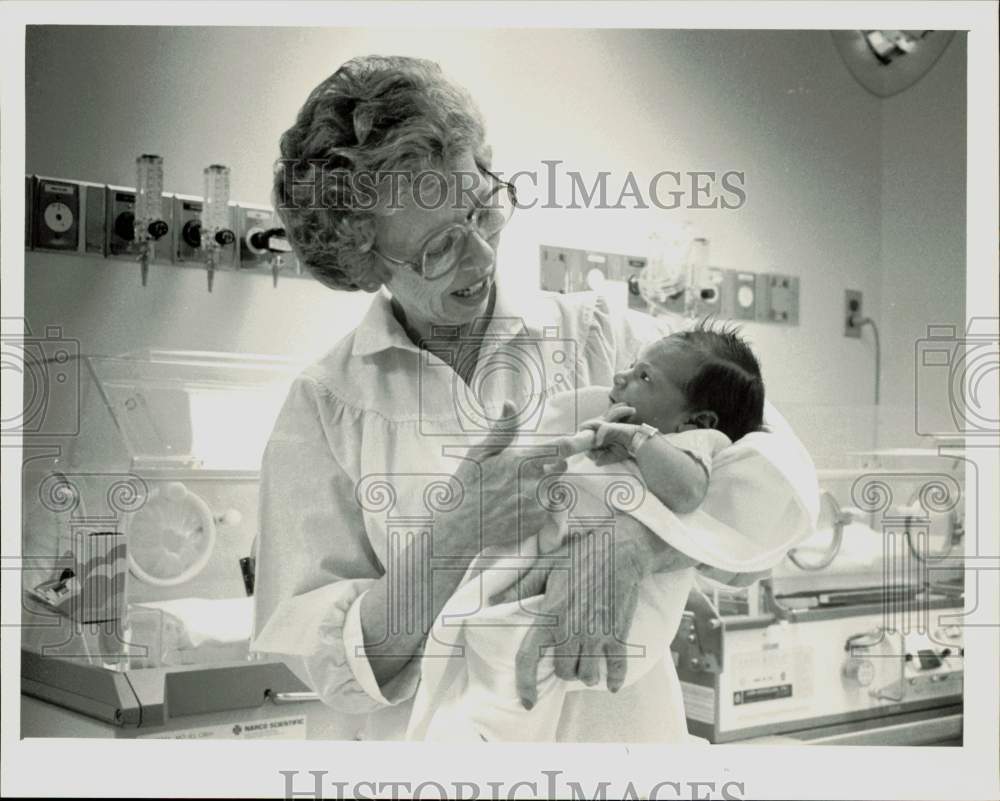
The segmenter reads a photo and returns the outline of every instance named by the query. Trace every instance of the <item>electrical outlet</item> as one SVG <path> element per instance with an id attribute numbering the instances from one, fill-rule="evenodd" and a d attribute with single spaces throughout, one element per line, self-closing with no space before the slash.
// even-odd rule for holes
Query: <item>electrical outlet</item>
<path id="1" fill-rule="evenodd" d="M 848 337 L 857 338 L 861 338 L 861 326 L 852 323 L 854 319 L 861 319 L 863 312 L 863 307 L 862 305 L 863 297 L 861 292 L 856 290 L 845 290 L 844 318 L 844 335 Z"/>

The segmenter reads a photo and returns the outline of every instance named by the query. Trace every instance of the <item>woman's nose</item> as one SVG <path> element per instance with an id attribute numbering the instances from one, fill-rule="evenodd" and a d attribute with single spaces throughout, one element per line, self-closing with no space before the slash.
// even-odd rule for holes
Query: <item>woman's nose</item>
<path id="1" fill-rule="evenodd" d="M 461 266 L 474 269 L 479 272 L 492 266 L 495 258 L 494 248 L 476 231 L 469 231 L 464 244 L 464 250 L 461 261 Z"/>

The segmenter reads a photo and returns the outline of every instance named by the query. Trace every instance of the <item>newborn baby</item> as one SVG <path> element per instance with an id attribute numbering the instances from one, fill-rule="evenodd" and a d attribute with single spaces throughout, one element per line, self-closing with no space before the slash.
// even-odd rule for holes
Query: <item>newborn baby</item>
<path id="1" fill-rule="evenodd" d="M 576 402 L 586 416 L 604 411 L 570 439 L 581 455 L 569 458 L 566 473 L 552 478 L 577 488 L 576 503 L 566 517 L 544 530 L 506 563 L 494 555 L 471 566 L 468 580 L 444 607 L 426 644 L 421 680 L 408 732 L 410 739 L 553 741 L 567 692 L 604 689 L 601 683 L 592 688 L 555 677 L 551 653 L 540 664 L 537 702 L 530 712 L 523 709 L 517 698 L 514 659 L 528 626 L 540 624 L 534 611 L 542 597 L 484 607 L 484 603 L 510 586 L 530 553 L 546 553 L 557 548 L 571 527 L 572 518 L 590 521 L 627 512 L 666 540 L 681 538 L 684 553 L 734 573 L 747 563 L 750 571 L 770 567 L 811 530 L 811 510 L 804 510 L 783 533 L 787 541 L 778 544 L 755 542 L 745 551 L 752 561 L 719 562 L 710 543 L 702 554 L 692 553 L 689 541 L 703 530 L 716 549 L 727 547 L 743 528 L 743 516 L 757 514 L 756 504 L 730 500 L 717 504 L 724 520 L 689 530 L 684 522 L 709 496 L 724 497 L 745 478 L 747 468 L 755 472 L 754 497 L 765 504 L 796 507 L 794 485 L 788 481 L 788 470 L 762 470 L 757 460 L 736 460 L 735 469 L 713 475 L 713 465 L 722 451 L 739 451 L 730 444 L 763 428 L 764 392 L 758 363 L 749 347 L 733 331 L 702 328 L 675 334 L 642 348 L 631 368 L 616 375 L 613 388 L 590 388 L 576 393 Z M 638 607 L 626 639 L 631 646 L 626 685 L 658 667 L 663 668 L 669 643 L 679 624 L 690 584 L 669 573 L 649 575 L 641 584 Z M 609 487 L 623 478 L 637 478 L 634 497 L 609 511 Z"/>

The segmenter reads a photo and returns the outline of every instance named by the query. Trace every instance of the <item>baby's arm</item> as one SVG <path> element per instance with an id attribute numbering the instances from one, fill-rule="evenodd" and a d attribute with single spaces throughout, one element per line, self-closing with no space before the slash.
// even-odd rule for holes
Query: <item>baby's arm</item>
<path id="1" fill-rule="evenodd" d="M 610 409 L 602 419 L 585 422 L 584 429 L 595 432 L 593 447 L 607 453 L 616 452 L 622 456 L 626 454 L 634 459 L 647 487 L 663 504 L 676 513 L 688 513 L 698 508 L 706 495 L 709 480 L 708 467 L 687 451 L 675 446 L 664 436 L 654 436 L 642 441 L 633 454 L 633 444 L 641 426 L 620 422 L 632 409 L 622 406 Z M 607 463 L 611 459 L 601 458 L 597 463 Z"/>
<path id="2" fill-rule="evenodd" d="M 646 440 L 635 453 L 634 458 L 648 489 L 667 507 L 677 514 L 692 512 L 700 506 L 707 492 L 709 477 L 705 467 L 689 453 L 673 445 L 664 436 L 654 436 Z"/>

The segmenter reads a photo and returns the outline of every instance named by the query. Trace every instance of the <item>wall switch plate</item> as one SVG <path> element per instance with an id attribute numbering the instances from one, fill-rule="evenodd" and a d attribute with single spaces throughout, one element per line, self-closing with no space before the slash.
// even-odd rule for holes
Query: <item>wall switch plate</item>
<path id="1" fill-rule="evenodd" d="M 799 324 L 799 277 L 782 274 L 758 274 L 756 284 L 756 319 L 761 322 L 795 325 Z"/>
<path id="2" fill-rule="evenodd" d="M 861 338 L 861 325 L 852 325 L 852 316 L 856 315 L 860 319 L 863 314 L 863 296 L 861 291 L 855 290 L 845 290 L 844 314 L 844 336 L 854 338 Z"/>
<path id="3" fill-rule="evenodd" d="M 35 186 L 32 233 L 33 249 L 69 252 L 77 251 L 80 243 L 80 186 L 73 182 L 48 179 L 39 177 Z"/>

